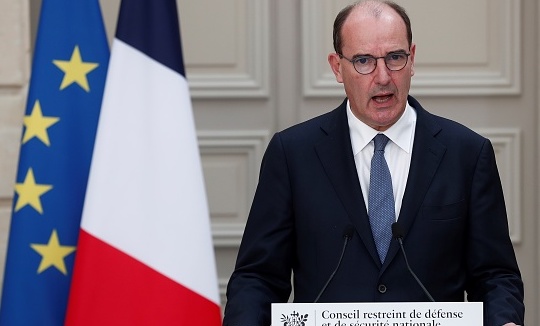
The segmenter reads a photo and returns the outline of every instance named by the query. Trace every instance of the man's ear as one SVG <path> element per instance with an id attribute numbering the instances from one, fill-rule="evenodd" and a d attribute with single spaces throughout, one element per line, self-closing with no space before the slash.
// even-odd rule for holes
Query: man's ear
<path id="1" fill-rule="evenodd" d="M 334 74 L 336 78 L 336 82 L 343 83 L 343 79 L 341 73 L 341 59 L 338 53 L 330 53 L 328 56 L 328 61 L 330 65 L 331 69 Z"/>
<path id="2" fill-rule="evenodd" d="M 415 60 L 416 48 L 416 44 L 413 43 L 411 46 L 410 52 L 411 54 L 409 59 L 411 62 L 411 76 L 414 76 L 415 70 Z"/>

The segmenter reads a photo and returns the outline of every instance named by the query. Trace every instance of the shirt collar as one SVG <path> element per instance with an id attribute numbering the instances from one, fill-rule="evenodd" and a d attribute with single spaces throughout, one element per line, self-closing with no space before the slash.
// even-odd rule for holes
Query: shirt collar
<path id="1" fill-rule="evenodd" d="M 411 153 L 414 137 L 414 133 L 416 121 L 416 113 L 407 101 L 407 103 L 404 112 L 398 121 L 388 129 L 383 132 L 390 140 L 407 153 Z M 379 132 L 358 119 L 352 112 L 349 101 L 347 101 L 347 115 L 353 153 L 355 155 L 362 151 Z"/>

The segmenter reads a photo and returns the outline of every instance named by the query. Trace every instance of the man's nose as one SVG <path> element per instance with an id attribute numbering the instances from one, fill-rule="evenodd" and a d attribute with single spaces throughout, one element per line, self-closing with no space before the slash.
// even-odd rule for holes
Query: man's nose
<path id="1" fill-rule="evenodd" d="M 375 81 L 379 84 L 384 84 L 382 85 L 388 84 L 391 79 L 390 72 L 391 74 L 391 72 L 386 65 L 384 58 L 378 58 L 376 67 L 373 73 L 375 74 Z"/>

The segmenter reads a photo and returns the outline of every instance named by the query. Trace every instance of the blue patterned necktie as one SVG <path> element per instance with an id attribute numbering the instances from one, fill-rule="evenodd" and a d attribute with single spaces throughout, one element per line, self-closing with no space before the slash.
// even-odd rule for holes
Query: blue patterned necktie
<path id="1" fill-rule="evenodd" d="M 392 238 L 391 226 L 395 221 L 395 208 L 391 176 L 387 163 L 384 156 L 384 149 L 389 140 L 384 134 L 379 134 L 374 137 L 374 154 L 371 162 L 370 181 L 368 200 L 369 217 L 373 236 L 381 262 L 384 263 L 385 258 Z"/>

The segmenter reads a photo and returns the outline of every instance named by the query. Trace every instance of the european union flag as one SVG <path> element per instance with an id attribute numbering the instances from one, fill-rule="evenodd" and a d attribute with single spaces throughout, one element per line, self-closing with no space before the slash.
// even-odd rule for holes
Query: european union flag
<path id="1" fill-rule="evenodd" d="M 0 313 L 0 325 L 63 325 L 69 292 L 85 193 L 109 58 L 109 49 L 98 0 L 43 0 L 32 68 L 32 74 L 24 119 L 18 170 L 16 180 L 12 216 Z"/>

